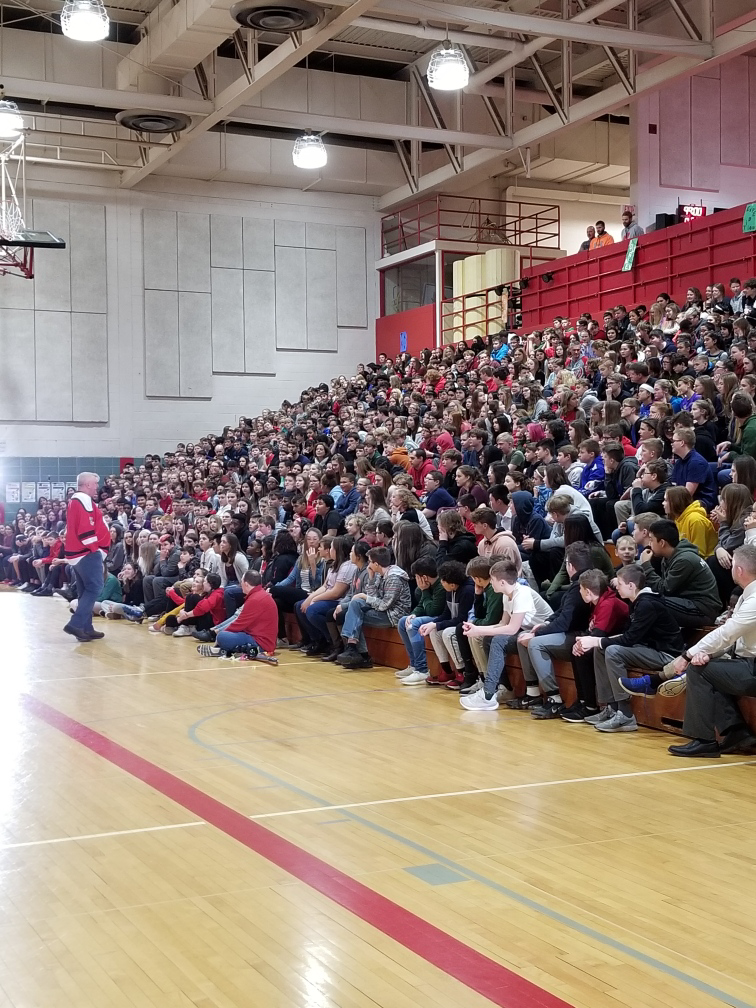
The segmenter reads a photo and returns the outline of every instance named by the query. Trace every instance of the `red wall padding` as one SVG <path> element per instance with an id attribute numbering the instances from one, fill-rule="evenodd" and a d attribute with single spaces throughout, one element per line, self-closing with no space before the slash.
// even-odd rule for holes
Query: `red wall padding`
<path id="1" fill-rule="evenodd" d="M 628 309 L 640 304 L 650 305 L 661 291 L 668 292 L 680 305 L 684 301 L 688 285 L 693 285 L 703 290 L 709 283 L 722 282 L 728 292 L 729 279 L 737 276 L 742 282 L 756 275 L 756 234 L 742 234 L 744 206 L 710 215 L 689 224 L 681 224 L 642 236 L 639 240 L 633 270 L 622 272 L 629 242 L 619 242 L 605 248 L 577 254 L 527 269 L 522 274 L 530 283 L 522 294 L 523 327 L 525 331 L 550 325 L 556 315 L 575 319 L 586 310 L 599 320 L 604 311 L 623 303 Z M 544 273 L 551 273 L 554 279 L 549 284 L 542 279 Z"/>
<path id="2" fill-rule="evenodd" d="M 404 331 L 407 335 L 407 352 L 416 357 L 422 350 L 435 347 L 435 304 L 431 304 L 376 319 L 376 354 L 384 353 L 392 359 L 400 352 L 400 336 Z"/>

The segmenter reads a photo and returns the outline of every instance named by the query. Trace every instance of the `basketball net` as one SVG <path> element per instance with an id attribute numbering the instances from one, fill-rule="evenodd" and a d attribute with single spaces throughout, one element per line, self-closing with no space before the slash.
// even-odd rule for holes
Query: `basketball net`
<path id="1" fill-rule="evenodd" d="M 26 199 L 25 194 L 26 168 L 25 138 L 22 134 L 13 140 L 0 140 L 0 238 L 4 241 L 8 241 L 19 235 L 25 228 Z M 23 247 L 2 244 L 0 248 L 0 276 L 9 273 L 28 278 L 33 278 L 33 248 Z"/>

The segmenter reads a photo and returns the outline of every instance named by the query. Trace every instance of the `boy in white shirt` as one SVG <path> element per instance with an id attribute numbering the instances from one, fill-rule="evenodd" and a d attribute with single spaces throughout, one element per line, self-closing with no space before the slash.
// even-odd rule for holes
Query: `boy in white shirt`
<path id="1" fill-rule="evenodd" d="M 480 626 L 467 622 L 463 623 L 463 631 L 467 637 L 482 637 L 487 636 L 492 638 L 483 688 L 474 693 L 460 696 L 460 705 L 467 710 L 496 710 L 499 706 L 496 689 L 505 673 L 506 655 L 516 652 L 518 635 L 541 623 L 553 614 L 553 610 L 541 596 L 528 586 L 518 583 L 516 566 L 508 561 L 502 561 L 493 565 L 490 572 L 491 584 L 494 590 L 503 595 L 503 613 L 500 623 L 492 626 Z M 501 699 L 512 698 L 511 690 L 505 685 L 506 696 Z"/>

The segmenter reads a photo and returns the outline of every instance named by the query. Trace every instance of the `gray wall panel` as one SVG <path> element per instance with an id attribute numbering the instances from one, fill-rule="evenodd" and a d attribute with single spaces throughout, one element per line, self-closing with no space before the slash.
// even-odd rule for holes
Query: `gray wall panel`
<path id="1" fill-rule="evenodd" d="M 44 200 L 33 200 L 35 229 L 48 230 L 66 241 L 66 248 L 62 250 L 49 250 L 35 253 L 35 281 L 34 286 L 35 308 L 39 310 L 71 311 L 71 252 L 69 203 Z"/>
<path id="2" fill-rule="evenodd" d="M 247 373 L 266 374 L 275 374 L 276 331 L 275 280 L 274 272 L 244 270 L 244 277 L 245 369 Z"/>
<path id="3" fill-rule="evenodd" d="M 172 291 L 154 291 L 146 290 L 144 297 L 145 367 L 145 395 L 150 396 L 179 396 L 178 292 Z"/>
<path id="4" fill-rule="evenodd" d="M 243 268 L 242 238 L 242 219 L 239 217 L 211 215 L 211 267 Z"/>
<path id="5" fill-rule="evenodd" d="M 177 290 L 177 216 L 175 212 L 144 209 L 143 213 L 144 289 Z"/>
<path id="6" fill-rule="evenodd" d="M 71 317 L 72 359 L 72 417 L 75 422 L 107 422 L 109 418 L 107 333 L 107 316 L 97 313 L 73 313 Z"/>
<path id="7" fill-rule="evenodd" d="M 242 372 L 244 368 L 244 315 L 243 270 L 237 269 L 212 268 L 212 319 L 211 323 L 212 361 L 212 370 L 216 372 Z"/>
<path id="8" fill-rule="evenodd" d="M 209 293 L 211 289 L 210 266 L 210 219 L 208 214 L 178 213 L 177 221 L 178 227 L 178 287 L 180 291 Z"/>
<path id="9" fill-rule="evenodd" d="M 36 415 L 35 390 L 34 316 L 33 310 L 9 309 L 2 308 L 0 312 L 0 379 L 0 420 L 11 420 L 15 421 L 34 420 Z M 9 279 L 5 276 L 0 283 L 4 284 Z"/>
<path id="10" fill-rule="evenodd" d="M 337 273 L 338 325 L 346 327 L 367 327 L 367 295 L 366 236 L 364 228 L 345 226 L 336 226 Z"/>
<path id="11" fill-rule="evenodd" d="M 71 310 L 75 312 L 107 313 L 106 264 L 106 230 L 105 207 L 101 205 L 70 203 Z"/>
<path id="12" fill-rule="evenodd" d="M 271 271 L 275 268 L 274 255 L 274 221 L 270 220 L 251 218 L 243 218 L 243 257 L 245 269 Z"/>
<path id="13" fill-rule="evenodd" d="M 34 309 L 34 281 L 12 274 L 7 274 L 0 279 L 0 309 L 6 308 L 11 309 Z"/>
<path id="14" fill-rule="evenodd" d="M 212 398 L 211 300 L 210 293 L 180 292 L 179 297 L 179 384 L 181 397 Z"/>
<path id="15" fill-rule="evenodd" d="M 336 251 L 307 248 L 306 253 L 306 277 L 307 349 L 336 351 L 338 347 L 336 308 Z"/>
<path id="16" fill-rule="evenodd" d="M 35 355 L 36 419 L 46 421 L 72 421 L 72 358 L 71 335 L 71 312 L 37 311 L 35 315 Z"/>
<path id="17" fill-rule="evenodd" d="M 305 223 L 297 221 L 275 220 L 275 246 L 301 247 L 305 247 Z"/>
<path id="18" fill-rule="evenodd" d="M 276 246 L 276 262 L 275 280 L 276 312 L 276 345 L 278 349 L 307 349 L 306 314 L 306 265 L 304 248 L 293 248 Z"/>
<path id="19" fill-rule="evenodd" d="M 336 230 L 335 225 L 306 223 L 306 248 L 327 249 L 335 250 L 336 246 Z"/>

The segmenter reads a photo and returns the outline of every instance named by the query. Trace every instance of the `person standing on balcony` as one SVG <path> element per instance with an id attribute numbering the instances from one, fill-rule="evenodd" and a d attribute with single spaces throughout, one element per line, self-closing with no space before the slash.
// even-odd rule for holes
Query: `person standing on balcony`
<path id="1" fill-rule="evenodd" d="M 625 210 L 622 215 L 622 219 L 623 227 L 621 233 L 621 240 L 625 240 L 639 237 L 644 234 L 644 230 L 640 225 L 633 221 L 633 213 L 629 210 Z"/>
<path id="2" fill-rule="evenodd" d="M 598 220 L 595 225 L 596 233 L 595 237 L 590 240 L 590 248 L 591 250 L 607 246 L 614 243 L 614 239 L 605 229 L 605 222 L 601 220 Z"/>
<path id="3" fill-rule="evenodd" d="M 579 251 L 588 251 L 591 247 L 591 243 L 596 235 L 596 230 L 593 225 L 589 225 L 586 229 L 587 239 L 581 243 Z"/>

